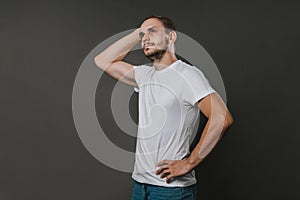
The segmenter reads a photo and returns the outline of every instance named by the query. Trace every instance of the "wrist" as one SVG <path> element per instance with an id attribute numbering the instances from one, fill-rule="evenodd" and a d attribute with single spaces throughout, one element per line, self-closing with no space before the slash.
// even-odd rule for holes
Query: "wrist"
<path id="1" fill-rule="evenodd" d="M 140 42 L 140 35 L 139 37 L 140 32 L 140 28 L 136 28 L 138 29 L 135 29 L 132 33 L 136 39 L 138 39 Z"/>
<path id="2" fill-rule="evenodd" d="M 191 156 L 189 157 L 188 157 L 186 161 L 188 166 L 190 170 L 194 169 L 199 163 L 200 165 L 200 162 L 204 159 L 199 158 L 195 158 Z"/>
<path id="3" fill-rule="evenodd" d="M 193 170 L 194 169 L 194 165 L 193 164 L 190 160 L 189 158 L 186 158 L 184 159 L 186 171 L 189 172 Z"/>

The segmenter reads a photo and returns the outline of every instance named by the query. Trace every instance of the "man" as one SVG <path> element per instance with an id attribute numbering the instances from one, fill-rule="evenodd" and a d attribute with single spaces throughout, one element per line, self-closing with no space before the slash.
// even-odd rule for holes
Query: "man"
<path id="1" fill-rule="evenodd" d="M 95 57 L 95 62 L 98 67 L 114 78 L 134 87 L 139 93 L 139 123 L 137 139 L 135 164 L 133 173 L 134 185 L 132 196 L 132 200 L 143 199 L 167 200 L 188 199 L 196 199 L 196 180 L 194 170 L 212 150 L 228 127 L 234 122 L 226 106 L 220 97 L 210 85 L 200 70 L 177 59 L 175 55 L 175 42 L 177 37 L 174 24 L 168 17 L 152 16 L 145 19 L 139 28 L 116 42 Z M 144 53 L 152 62 L 153 66 L 134 66 L 122 60 L 133 47 L 140 42 Z M 195 122 L 198 116 L 199 109 L 208 119 L 200 140 L 191 153 L 189 151 L 189 142 Z"/>

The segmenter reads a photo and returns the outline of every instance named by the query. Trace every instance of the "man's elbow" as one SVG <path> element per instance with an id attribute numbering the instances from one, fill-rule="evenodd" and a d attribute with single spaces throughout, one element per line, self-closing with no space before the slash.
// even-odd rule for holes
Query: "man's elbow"
<path id="1" fill-rule="evenodd" d="M 94 62 L 98 68 L 99 67 L 102 71 L 103 69 L 103 72 L 108 64 L 105 64 L 104 60 L 102 59 L 101 54 L 98 55 L 94 57 Z"/>
<path id="2" fill-rule="evenodd" d="M 225 131 L 230 127 L 231 127 L 233 123 L 233 119 L 230 113 L 228 112 L 224 113 L 221 113 L 217 114 L 214 116 L 215 122 L 219 124 L 223 131 Z"/>
<path id="3" fill-rule="evenodd" d="M 227 129 L 232 126 L 234 121 L 232 116 L 228 111 L 226 114 L 225 120 L 226 118 L 224 125 L 226 129 Z"/>

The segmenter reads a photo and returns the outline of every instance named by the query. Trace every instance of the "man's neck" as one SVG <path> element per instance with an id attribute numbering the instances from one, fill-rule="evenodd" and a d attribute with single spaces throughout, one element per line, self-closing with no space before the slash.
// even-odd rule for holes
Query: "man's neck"
<path id="1" fill-rule="evenodd" d="M 173 63 L 178 60 L 175 55 L 176 54 L 167 53 L 159 60 L 155 60 L 153 61 L 153 65 L 155 69 L 156 70 L 158 71 L 163 69 L 166 68 Z"/>

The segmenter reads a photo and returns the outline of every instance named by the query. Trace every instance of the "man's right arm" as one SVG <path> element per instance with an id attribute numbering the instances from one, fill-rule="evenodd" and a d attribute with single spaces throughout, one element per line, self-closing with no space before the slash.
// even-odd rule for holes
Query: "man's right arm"
<path id="1" fill-rule="evenodd" d="M 136 29 L 136 30 L 117 41 L 95 57 L 94 60 L 95 64 L 102 70 L 108 74 L 112 77 L 125 83 L 132 86 L 137 86 L 137 84 L 135 80 L 133 69 L 133 65 L 122 61 L 122 60 L 133 47 L 140 41 L 139 34 L 139 29 Z"/>

